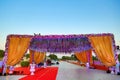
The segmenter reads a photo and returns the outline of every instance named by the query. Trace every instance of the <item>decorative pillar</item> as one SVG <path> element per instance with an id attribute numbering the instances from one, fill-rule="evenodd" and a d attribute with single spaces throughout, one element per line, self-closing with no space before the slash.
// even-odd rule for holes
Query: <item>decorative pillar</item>
<path id="1" fill-rule="evenodd" d="M 113 65 L 111 68 L 110 66 L 111 74 L 115 74 L 114 69 L 115 71 L 115 67 Z"/>
<path id="2" fill-rule="evenodd" d="M 47 66 L 46 61 L 46 57 L 45 55 L 44 64 L 44 68 L 48 67 Z"/>
<path id="3" fill-rule="evenodd" d="M 34 75 L 35 70 L 35 66 L 34 57 L 34 50 L 32 53 L 32 63 L 30 65 L 30 69 L 31 75 Z"/>
<path id="4" fill-rule="evenodd" d="M 9 70 L 9 74 L 13 74 L 14 66 L 10 66 Z"/>
<path id="5" fill-rule="evenodd" d="M 118 60 L 116 62 L 115 70 L 115 74 L 116 74 L 120 73 L 119 68 L 120 70 L 119 66 L 120 68 L 120 64 Z"/>
<path id="6" fill-rule="evenodd" d="M 7 56 L 4 56 L 3 61 L 3 68 L 2 75 L 6 74 L 7 64 L 6 65 L 7 60 Z"/>
<path id="7" fill-rule="evenodd" d="M 8 54 L 8 47 L 9 43 L 10 39 L 9 41 L 10 36 L 7 36 L 5 48 L 5 54 L 3 58 L 3 68 L 2 75 L 6 74 L 7 65 L 6 62 L 7 64 Z"/>
<path id="8" fill-rule="evenodd" d="M 89 69 L 90 65 L 89 67 L 89 62 L 86 63 L 86 68 Z"/>
<path id="9" fill-rule="evenodd" d="M 86 64 L 86 68 L 89 69 L 90 65 L 90 54 L 88 50 L 86 53 L 87 57 L 87 61 L 88 61 Z"/>
<path id="10" fill-rule="evenodd" d="M 120 73 L 120 67 L 119 69 L 120 65 L 119 60 L 118 61 L 118 56 L 120 52 L 120 49 L 118 48 L 117 48 L 115 56 L 116 63 L 115 68 L 115 74 L 116 74 Z"/>

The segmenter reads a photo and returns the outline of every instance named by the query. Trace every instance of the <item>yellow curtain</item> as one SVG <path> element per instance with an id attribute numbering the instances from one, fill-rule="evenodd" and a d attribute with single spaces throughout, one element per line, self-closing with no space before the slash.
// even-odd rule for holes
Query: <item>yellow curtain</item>
<path id="1" fill-rule="evenodd" d="M 30 61 L 29 61 L 31 64 L 34 57 L 31 56 L 34 56 L 33 53 L 34 55 L 34 51 L 33 50 L 29 50 L 30 56 Z"/>
<path id="2" fill-rule="evenodd" d="M 80 52 L 76 52 L 75 55 L 78 59 L 79 60 L 84 63 L 90 62 L 91 65 L 92 63 L 92 51 L 91 50 L 87 50 L 87 51 Z M 88 61 L 88 59 L 89 59 L 89 60 Z"/>
<path id="3" fill-rule="evenodd" d="M 13 36 L 9 38 L 9 43 L 8 50 L 8 54 L 7 65 L 12 66 L 18 63 L 25 53 L 26 52 L 30 42 L 31 38 L 27 37 L 29 38 L 25 37 L 21 37 Z"/>
<path id="4" fill-rule="evenodd" d="M 30 51 L 30 64 L 32 61 L 32 56 L 34 56 L 34 60 L 36 64 L 40 64 L 38 63 L 43 62 L 44 59 L 46 54 L 44 53 L 46 52 L 38 52 L 31 50 Z M 35 55 L 32 55 L 33 54 Z"/>
<path id="5" fill-rule="evenodd" d="M 92 50 L 90 50 L 89 54 L 90 52 L 90 64 L 93 64 L 93 59 L 92 54 Z"/>
<path id="6" fill-rule="evenodd" d="M 91 43 L 91 44 L 93 47 L 96 53 L 95 53 L 99 59 L 104 65 L 109 66 L 114 66 L 115 64 L 114 53 L 112 45 L 112 40 L 111 36 L 90 36 L 89 39 Z"/>
<path id="7" fill-rule="evenodd" d="M 86 53 L 85 51 L 81 52 L 76 52 L 75 55 L 77 58 L 79 60 L 84 63 L 87 63 L 88 62 L 87 58 Z"/>

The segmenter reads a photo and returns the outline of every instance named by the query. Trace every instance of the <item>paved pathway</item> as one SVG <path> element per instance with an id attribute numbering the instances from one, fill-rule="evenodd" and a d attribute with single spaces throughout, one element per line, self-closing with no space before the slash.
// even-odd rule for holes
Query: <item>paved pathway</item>
<path id="1" fill-rule="evenodd" d="M 8 75 L 6 76 L 0 76 L 0 80 L 18 80 L 26 75 Z"/>
<path id="2" fill-rule="evenodd" d="M 72 64 L 65 62 L 60 62 L 59 66 L 58 64 L 59 70 L 58 69 L 57 79 L 55 80 L 120 80 L 120 75 L 117 75 L 107 74 L 105 71 L 93 69 L 87 69 L 83 67 L 81 67 L 77 65 Z M 0 80 L 17 80 L 25 76 L 26 75 L 9 75 L 5 76 L 0 76 Z"/>
<path id="3" fill-rule="evenodd" d="M 55 80 L 120 80 L 120 75 L 117 75 L 107 74 L 105 71 L 93 69 L 86 69 L 85 67 L 81 67 L 77 65 L 72 64 L 65 62 L 60 62 L 59 67 L 58 76 L 57 74 L 57 79 Z"/>

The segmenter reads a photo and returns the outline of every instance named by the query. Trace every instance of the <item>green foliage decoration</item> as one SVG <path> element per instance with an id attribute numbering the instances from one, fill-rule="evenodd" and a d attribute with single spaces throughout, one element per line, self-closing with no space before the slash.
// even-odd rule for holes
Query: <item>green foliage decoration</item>
<path id="1" fill-rule="evenodd" d="M 27 61 L 22 61 L 21 64 L 22 67 L 28 67 L 29 66 L 29 62 Z"/>

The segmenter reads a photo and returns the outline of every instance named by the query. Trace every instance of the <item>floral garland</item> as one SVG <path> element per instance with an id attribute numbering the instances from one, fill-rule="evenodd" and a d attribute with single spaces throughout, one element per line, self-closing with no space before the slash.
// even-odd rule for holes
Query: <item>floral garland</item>
<path id="1" fill-rule="evenodd" d="M 61 51 L 66 52 L 79 51 L 80 49 L 80 51 L 89 49 L 91 48 L 89 40 L 87 38 L 90 36 L 107 36 L 105 35 L 110 36 L 112 37 L 113 45 L 114 52 L 116 48 L 114 37 L 114 35 L 110 33 L 101 33 L 99 34 L 82 34 L 74 35 L 76 34 L 66 35 L 43 35 L 45 36 L 41 35 L 43 36 L 39 35 L 33 35 L 35 36 L 31 35 L 20 35 L 16 34 L 18 35 L 14 34 L 8 35 L 7 37 L 5 49 L 6 49 L 5 52 L 7 54 L 5 54 L 7 57 L 9 42 L 9 38 L 14 36 L 19 37 L 31 37 L 32 39 L 30 43 L 29 49 L 35 50 L 36 51 L 40 51 L 45 52 L 43 51 L 48 52 L 55 52 L 53 51 L 59 52 L 63 52 Z M 80 48 L 76 47 L 77 46 L 79 45 L 77 44 L 82 45 L 82 43 L 86 43 L 84 44 L 88 45 Z M 79 41 L 80 37 L 82 41 L 83 40 L 84 41 L 80 43 Z M 35 40 L 35 42 L 32 40 L 37 39 L 38 41 L 37 43 Z M 44 40 L 40 43 L 39 44 L 39 40 Z M 85 41 L 81 38 L 86 38 Z M 63 45 L 60 45 L 61 42 Z M 74 45 L 74 47 L 70 47 L 72 46 Z M 43 44 L 42 45 L 42 46 L 39 45 Z M 38 46 L 39 48 L 39 49 L 37 48 Z M 32 45 L 35 44 L 37 45 Z M 49 48 L 52 47 L 54 48 Z M 75 39 L 77 40 L 74 40 Z M 46 43 L 48 44 L 45 44 Z"/>
<path id="2" fill-rule="evenodd" d="M 33 50 L 43 52 L 80 52 L 85 50 L 89 50 L 91 48 L 90 43 L 87 37 L 78 35 L 71 35 L 67 36 L 69 35 L 64 36 L 66 35 L 59 36 L 61 35 L 57 36 L 59 35 L 53 35 L 51 36 L 35 36 L 34 39 L 33 37 L 31 42 L 30 45 L 30 49 Z"/>

